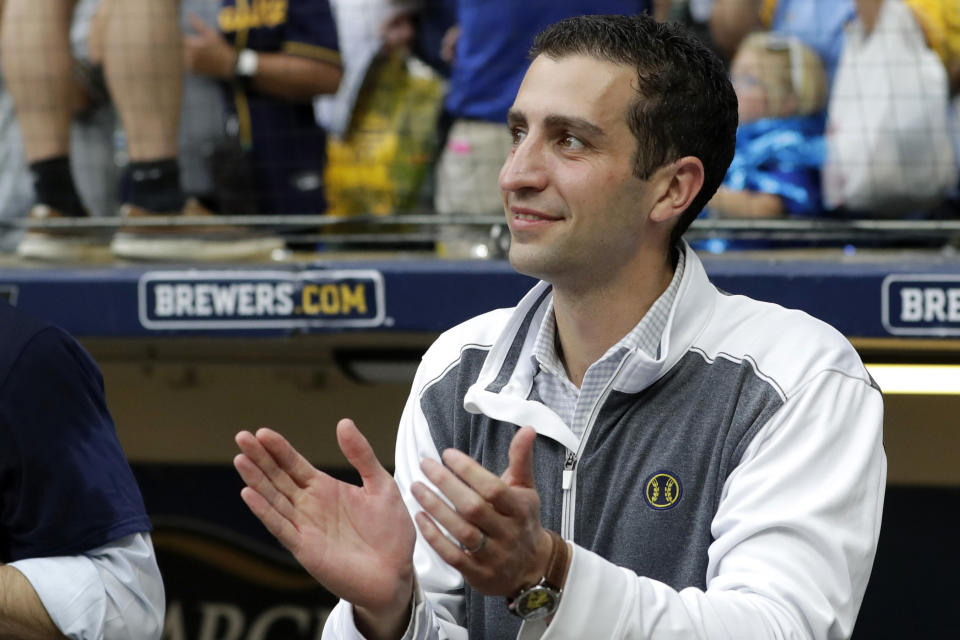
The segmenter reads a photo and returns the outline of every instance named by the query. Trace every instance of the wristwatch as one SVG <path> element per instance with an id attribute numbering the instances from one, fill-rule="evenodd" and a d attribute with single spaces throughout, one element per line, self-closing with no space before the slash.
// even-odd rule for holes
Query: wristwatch
<path id="1" fill-rule="evenodd" d="M 507 601 L 508 610 L 515 615 L 525 620 L 534 620 L 546 617 L 555 612 L 559 605 L 565 579 L 568 561 L 568 545 L 556 531 L 548 530 L 553 542 L 553 546 L 546 573 L 538 583 L 532 586 L 521 589 L 519 593 Z"/>
<path id="2" fill-rule="evenodd" d="M 243 81 L 250 81 L 255 76 L 258 66 L 258 56 L 257 52 L 250 49 L 243 49 L 238 53 L 234 71 L 234 75 L 236 79 Z"/>

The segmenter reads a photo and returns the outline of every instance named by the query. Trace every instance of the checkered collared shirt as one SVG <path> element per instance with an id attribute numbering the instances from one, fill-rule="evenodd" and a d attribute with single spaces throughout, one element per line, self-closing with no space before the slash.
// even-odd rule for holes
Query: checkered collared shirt
<path id="1" fill-rule="evenodd" d="M 538 369 L 534 379 L 535 390 L 544 404 L 556 412 L 578 437 L 582 436 L 594 407 L 626 355 L 633 349 L 640 349 L 652 357 L 657 357 L 660 341 L 669 313 L 677 294 L 684 269 L 685 261 L 684 252 L 681 247 L 675 273 L 668 287 L 657 299 L 637 325 L 625 336 L 587 369 L 580 390 L 571 382 L 556 351 L 556 324 L 552 299 L 539 329 L 533 353 Z"/>

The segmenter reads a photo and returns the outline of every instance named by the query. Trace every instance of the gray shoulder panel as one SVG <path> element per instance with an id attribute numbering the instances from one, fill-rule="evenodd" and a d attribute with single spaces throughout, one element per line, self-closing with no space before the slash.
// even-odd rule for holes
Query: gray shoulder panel
<path id="1" fill-rule="evenodd" d="M 516 334 L 497 377 L 491 384 L 487 386 L 486 390 L 495 393 L 499 392 L 506 385 L 513 373 L 519 360 L 520 355 L 534 317 L 553 288 L 549 286 L 533 305 L 524 318 L 519 329 Z"/>
<path id="2" fill-rule="evenodd" d="M 469 424 L 471 415 L 463 408 L 463 399 L 467 391 L 477 378 L 489 351 L 489 347 L 466 346 L 461 352 L 459 360 L 445 371 L 443 375 L 428 385 L 420 395 L 420 404 L 438 451 L 442 451 L 451 446 L 468 452 L 469 447 L 457 446 L 464 444 L 462 426 Z"/>

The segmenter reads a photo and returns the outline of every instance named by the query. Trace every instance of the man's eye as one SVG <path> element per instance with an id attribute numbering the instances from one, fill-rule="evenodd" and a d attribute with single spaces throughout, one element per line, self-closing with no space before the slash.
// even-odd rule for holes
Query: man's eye
<path id="1" fill-rule="evenodd" d="M 582 141 L 576 137 L 572 135 L 566 135 L 561 138 L 560 142 L 561 146 L 571 150 L 580 150 L 584 149 L 586 145 Z"/>
<path id="2" fill-rule="evenodd" d="M 512 139 L 514 146 L 518 145 L 525 139 L 526 135 L 526 131 L 516 128 L 512 128 L 511 133 Z"/>

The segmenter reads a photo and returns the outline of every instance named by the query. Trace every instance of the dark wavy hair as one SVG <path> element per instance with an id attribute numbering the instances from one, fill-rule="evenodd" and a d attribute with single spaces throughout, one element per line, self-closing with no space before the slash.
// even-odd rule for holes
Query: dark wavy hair
<path id="1" fill-rule="evenodd" d="M 656 169 L 685 156 L 696 156 L 704 164 L 705 178 L 703 188 L 680 217 L 672 232 L 673 242 L 678 240 L 717 190 L 733 157 L 738 119 L 737 98 L 722 61 L 695 37 L 677 25 L 659 23 L 645 13 L 633 16 L 615 15 L 591 15 L 569 18 L 553 24 L 537 35 L 529 54 L 531 59 L 541 55 L 555 60 L 572 55 L 583 55 L 635 68 L 637 73 L 636 96 L 628 111 L 628 125 L 638 143 L 633 160 L 635 176 L 648 179 Z"/>

